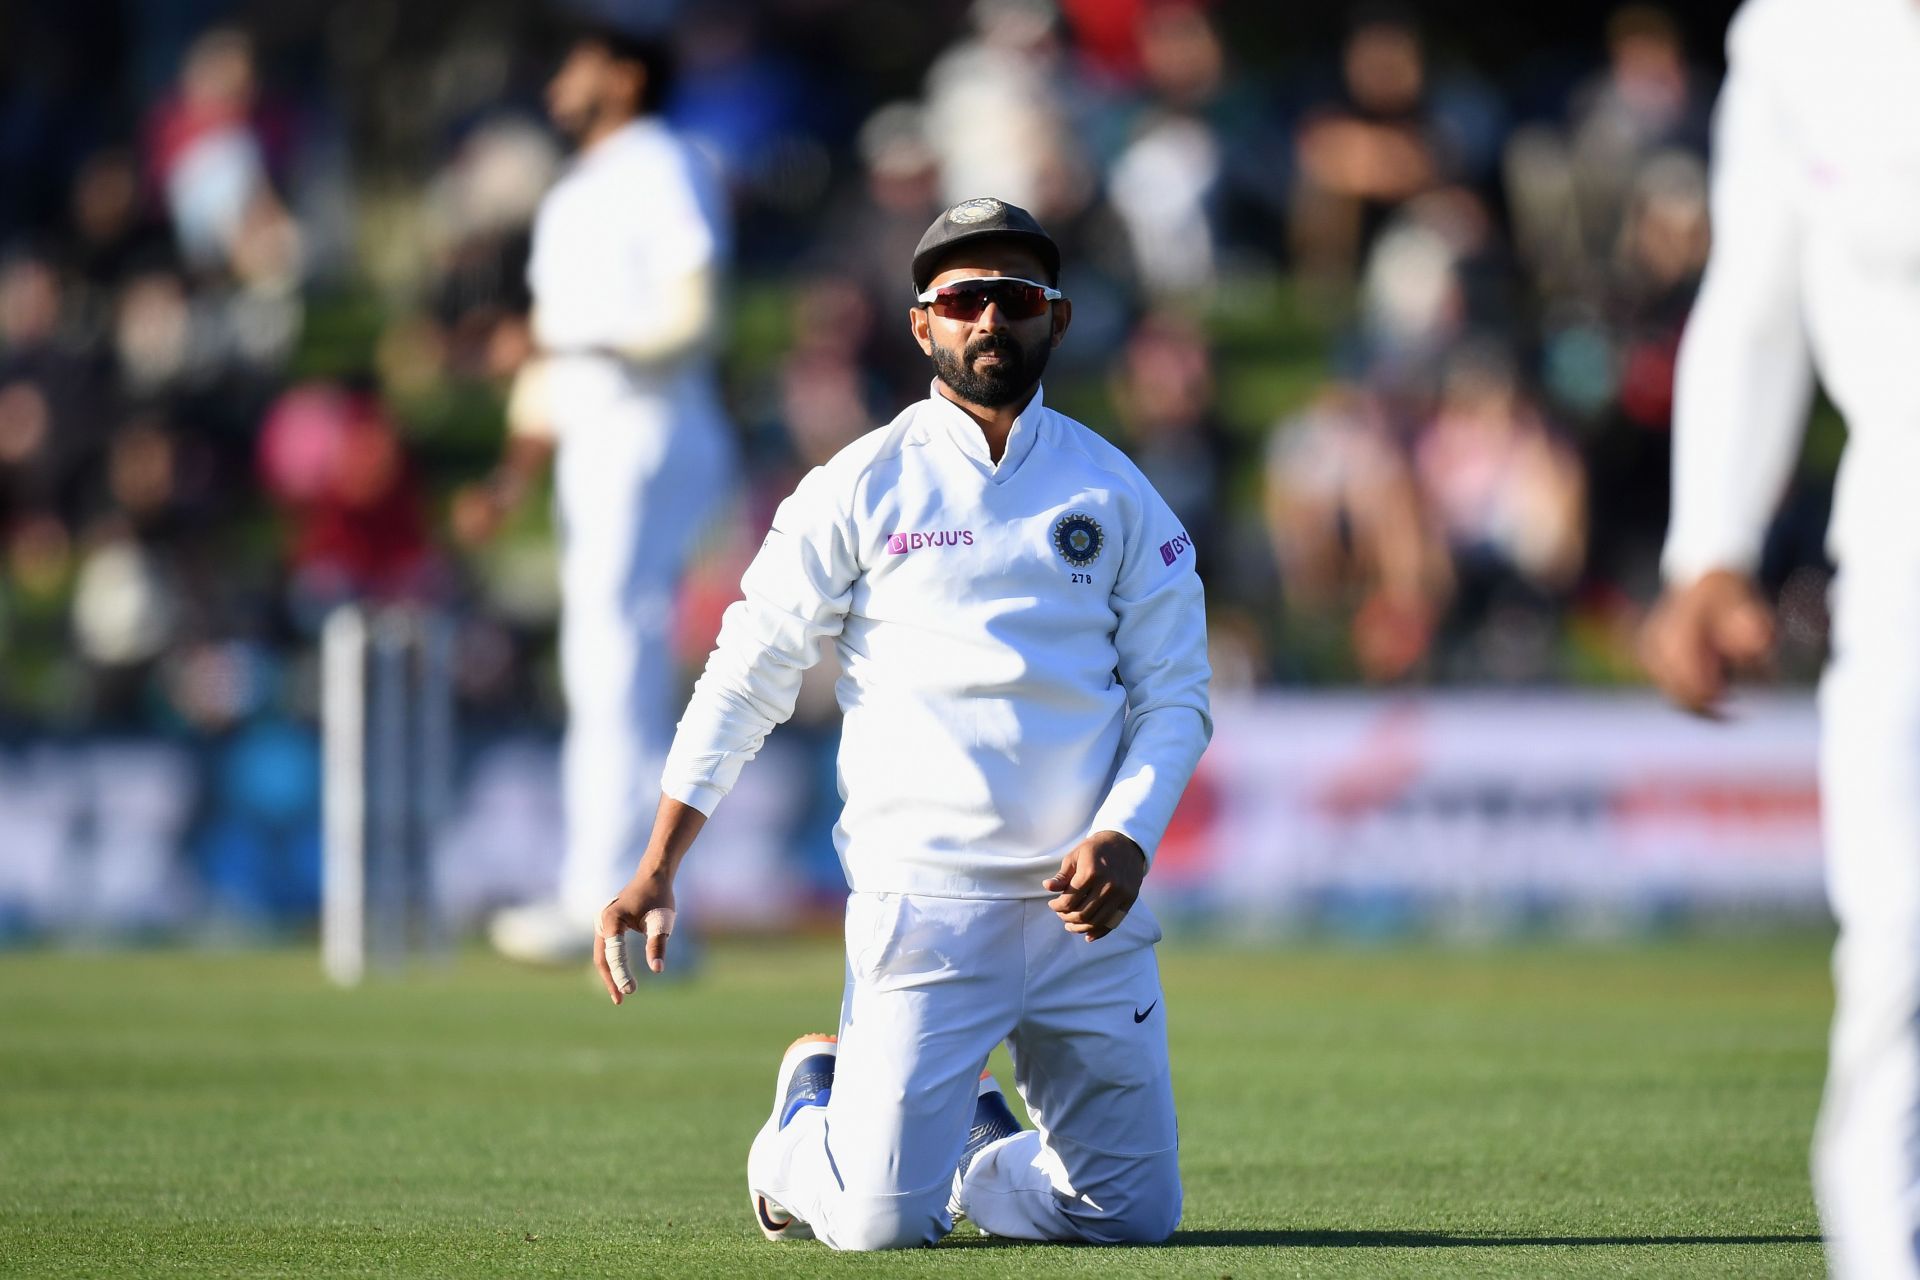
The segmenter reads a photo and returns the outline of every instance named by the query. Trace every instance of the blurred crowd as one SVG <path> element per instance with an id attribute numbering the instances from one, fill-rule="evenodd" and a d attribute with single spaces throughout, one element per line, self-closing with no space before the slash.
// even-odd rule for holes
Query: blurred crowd
<path id="1" fill-rule="evenodd" d="M 737 235 L 725 385 L 753 478 L 693 578 L 683 656 L 698 663 L 774 505 L 802 471 L 924 393 L 930 372 L 904 325 L 911 246 L 945 203 L 989 192 L 1030 208 L 1062 243 L 1076 326 L 1049 373 L 1048 401 L 1120 440 L 1186 521 L 1203 555 L 1221 684 L 1374 682 L 1524 683 L 1631 679 L 1633 626 L 1653 589 L 1665 511 L 1673 355 L 1709 246 L 1705 152 L 1719 36 L 1646 4 L 1620 6 L 1561 59 L 1488 71 L 1472 63 L 1473 32 L 1426 30 L 1412 8 L 1364 4 L 1325 40 L 1266 46 L 1238 41 L 1232 7 L 1191 0 L 991 0 L 903 7 L 850 0 L 718 0 L 683 7 L 671 27 L 678 63 L 667 114 L 723 171 Z M 290 768 L 282 725 L 311 715 L 316 633 L 331 607 L 352 599 L 428 601 L 458 619 L 456 681 L 470 724 L 553 719 L 551 530 L 541 511 L 497 545 L 467 546 L 447 518 L 451 496 L 497 453 L 504 381 L 529 346 L 524 269 L 532 211 L 566 159 L 539 106 L 558 53 L 553 11 L 499 0 L 442 23 L 397 0 L 306 6 L 100 6 L 9 17 L 0 98 L 0 730 L 164 730 L 251 749 Z M 1783 593 L 1789 638 L 1819 644 L 1824 485 L 1816 468 L 1790 498 L 1766 571 Z"/>

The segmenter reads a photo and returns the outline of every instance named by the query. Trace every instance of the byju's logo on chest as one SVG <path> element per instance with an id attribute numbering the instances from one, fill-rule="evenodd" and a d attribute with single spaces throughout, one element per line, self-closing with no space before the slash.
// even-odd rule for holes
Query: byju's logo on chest
<path id="1" fill-rule="evenodd" d="M 965 529 L 912 532 L 896 532 L 889 535 L 887 542 L 887 552 L 892 555 L 902 555 L 921 548 L 936 547 L 971 546 L 974 541 L 973 531 Z"/>

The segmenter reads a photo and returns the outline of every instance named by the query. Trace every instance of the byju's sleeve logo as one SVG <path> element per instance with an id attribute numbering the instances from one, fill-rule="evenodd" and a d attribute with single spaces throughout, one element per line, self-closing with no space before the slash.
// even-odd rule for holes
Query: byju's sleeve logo
<path id="1" fill-rule="evenodd" d="M 1104 545 L 1104 533 L 1100 525 L 1089 515 L 1077 512 L 1064 515 L 1052 529 L 1052 542 L 1057 552 L 1067 563 L 1075 567 L 1087 567 L 1097 558 Z"/>
<path id="2" fill-rule="evenodd" d="M 889 555 L 902 555 L 923 547 L 946 547 L 971 546 L 975 540 L 972 530 L 933 530 L 935 531 L 893 532 L 887 539 L 886 549 Z"/>
<path id="3" fill-rule="evenodd" d="M 1193 545 L 1192 538 L 1183 530 L 1177 537 L 1161 544 L 1159 549 L 1165 565 L 1170 566 Z"/>

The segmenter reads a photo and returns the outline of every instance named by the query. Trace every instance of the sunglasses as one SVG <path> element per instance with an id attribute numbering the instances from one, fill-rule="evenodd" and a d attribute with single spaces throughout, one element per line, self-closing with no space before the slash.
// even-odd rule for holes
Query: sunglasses
<path id="1" fill-rule="evenodd" d="M 977 321 L 990 303 L 1008 320 L 1028 320 L 1044 315 L 1049 304 L 1064 297 L 1060 290 L 1024 278 L 995 276 L 963 279 L 917 294 L 916 301 L 927 306 L 941 318 L 964 322 Z"/>

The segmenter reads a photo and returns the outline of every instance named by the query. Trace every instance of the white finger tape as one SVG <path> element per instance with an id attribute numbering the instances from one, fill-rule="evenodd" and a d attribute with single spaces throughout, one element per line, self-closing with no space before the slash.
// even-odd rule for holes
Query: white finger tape
<path id="1" fill-rule="evenodd" d="M 604 939 L 603 951 L 613 980 L 623 993 L 631 994 L 636 988 L 627 960 L 624 934 L 617 934 Z"/>
<path id="2" fill-rule="evenodd" d="M 674 908 L 652 908 L 643 915 L 643 925 L 645 934 L 649 939 L 656 936 L 669 936 L 673 931 L 676 914 Z"/>

